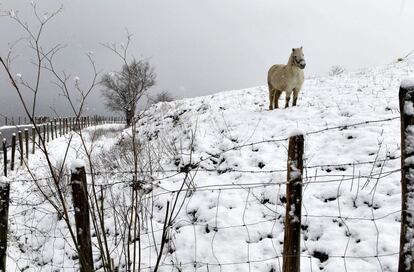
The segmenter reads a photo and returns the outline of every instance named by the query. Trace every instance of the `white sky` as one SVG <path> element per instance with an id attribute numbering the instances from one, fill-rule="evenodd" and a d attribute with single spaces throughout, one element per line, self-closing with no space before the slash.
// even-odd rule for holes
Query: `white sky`
<path id="1" fill-rule="evenodd" d="M 86 52 L 93 51 L 97 66 L 104 72 L 120 69 L 121 62 L 99 43 L 120 42 L 125 40 L 125 27 L 134 35 L 130 53 L 137 58 L 148 58 L 155 67 L 158 76 L 157 85 L 152 91 L 168 90 L 177 97 L 194 97 L 219 91 L 265 85 L 267 69 L 274 63 L 285 63 L 292 47 L 304 46 L 307 65 L 305 72 L 307 76 L 326 75 L 331 65 L 343 65 L 348 71 L 376 65 L 382 65 L 393 61 L 414 49 L 414 5 L 413 1 L 385 0 L 293 0 L 287 1 L 273 0 L 63 0 L 43 0 L 37 2 L 41 10 L 51 11 L 62 3 L 65 9 L 44 32 L 44 43 L 49 45 L 59 42 L 68 45 L 58 58 L 60 67 L 75 76 L 79 76 L 82 83 L 86 83 L 90 74 L 90 68 L 84 56 Z M 12 115 L 19 112 L 16 94 L 9 87 L 4 71 L 0 69 L 0 114 Z M 40 113 L 50 114 L 49 106 L 53 106 L 64 114 L 66 110 L 56 88 L 51 86 L 47 77 L 42 86 Z M 4 56 L 8 51 L 8 42 L 16 40 L 22 33 L 13 22 L 6 18 L 0 18 L 0 55 Z M 29 63 L 31 52 L 21 44 L 15 49 L 19 55 L 14 71 L 30 79 L 32 68 Z M 20 16 L 31 22 L 30 1 L 0 0 L 2 10 L 16 9 L 20 11 Z M 105 112 L 97 89 L 89 102 L 90 114 Z"/>

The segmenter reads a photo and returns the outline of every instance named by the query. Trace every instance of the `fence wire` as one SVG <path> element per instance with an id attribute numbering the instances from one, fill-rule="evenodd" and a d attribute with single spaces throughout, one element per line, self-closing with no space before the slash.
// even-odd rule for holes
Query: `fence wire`
<path id="1" fill-rule="evenodd" d="M 142 244 L 139 252 L 141 271 L 153 271 L 155 267 L 154 259 L 161 248 L 162 225 L 166 201 L 181 197 L 182 204 L 168 230 L 168 240 L 158 271 L 282 271 L 283 249 L 283 233 L 286 203 L 286 169 L 273 169 L 265 170 L 234 168 L 222 169 L 206 164 L 209 159 L 222 156 L 226 152 L 271 142 L 284 142 L 289 138 L 282 138 L 243 144 L 202 158 L 192 164 L 191 168 L 183 168 L 140 171 L 146 178 L 138 182 L 151 185 L 141 195 L 139 240 Z M 386 208 L 387 201 L 383 196 L 388 194 L 392 197 L 397 194 L 394 187 L 387 188 L 391 181 L 398 179 L 401 168 L 384 166 L 388 163 L 401 158 L 388 154 L 384 157 L 365 161 L 352 161 L 336 164 L 312 164 L 304 167 L 303 185 L 302 234 L 301 271 L 360 271 L 364 268 L 379 271 L 393 271 L 396 266 L 399 245 L 391 239 L 399 227 L 398 221 L 401 210 L 391 210 Z M 53 206 L 49 201 L 55 201 L 56 193 L 51 187 L 52 175 L 30 178 L 17 176 L 10 180 L 12 189 L 9 219 L 10 224 L 8 260 L 9 271 L 67 271 L 78 270 L 79 262 L 69 231 L 64 225 L 59 205 Z M 118 216 L 132 206 L 127 191 L 138 183 L 134 178 L 135 171 L 99 169 L 87 172 L 88 180 L 95 180 L 87 185 L 89 191 L 97 190 L 103 197 L 102 211 L 108 224 L 107 238 L 111 254 L 120 271 L 128 270 L 127 265 L 122 258 L 122 242 Z M 224 177 L 241 173 L 250 182 L 208 183 L 197 182 L 210 174 L 216 174 Z M 305 133 L 311 135 L 328 131 L 391 121 L 398 118 L 392 118 L 362 122 L 328 128 Z M 104 271 L 98 246 L 97 233 L 92 233 L 96 269 Z M 70 203 L 69 173 L 63 173 L 61 177 L 63 193 Z M 189 175 L 195 178 L 183 188 L 164 183 L 168 181 L 176 182 L 186 179 Z M 358 167 L 372 167 L 368 173 L 360 173 Z M 334 169 L 343 166 L 353 167 L 346 172 Z M 261 178 L 272 174 L 281 174 L 266 181 Z M 68 205 L 69 215 L 74 213 L 73 207 Z M 336 190 L 326 190 L 327 183 L 331 189 L 335 183 Z M 381 189 L 381 199 L 375 198 Z"/>

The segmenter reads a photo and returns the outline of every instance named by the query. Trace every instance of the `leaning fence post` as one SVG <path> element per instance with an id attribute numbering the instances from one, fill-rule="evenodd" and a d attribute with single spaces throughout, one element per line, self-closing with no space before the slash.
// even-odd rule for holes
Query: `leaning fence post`
<path id="1" fill-rule="evenodd" d="M 414 81 L 404 81 L 401 85 L 399 92 L 399 96 L 401 129 L 401 189 L 402 192 L 401 215 L 400 246 L 398 271 L 401 272 L 414 271 L 414 188 L 414 177 L 412 173 L 414 173 L 414 90 Z"/>
<path id="2" fill-rule="evenodd" d="M 9 180 L 5 177 L 0 177 L 0 271 L 6 271 L 7 244 L 8 224 L 9 199 L 10 195 L 10 184 Z"/>
<path id="3" fill-rule="evenodd" d="M 86 174 L 85 169 L 86 168 L 79 163 L 76 163 L 76 166 L 72 168 L 71 177 L 72 195 L 75 214 L 76 231 L 77 235 L 77 241 L 79 249 L 80 271 L 83 272 L 90 272 L 94 271 L 93 265 L 92 250 L 91 241 L 90 224 L 89 211 L 88 196 Z"/>
<path id="4" fill-rule="evenodd" d="M 11 149 L 12 147 L 11 154 L 11 169 L 13 172 L 14 168 L 15 157 L 16 141 L 16 135 L 14 132 L 12 135 L 12 145 Z"/>
<path id="5" fill-rule="evenodd" d="M 286 197 L 287 201 L 286 206 L 285 227 L 284 236 L 283 259 L 283 272 L 300 272 L 300 256 L 301 252 L 300 248 L 301 224 L 302 189 L 303 162 L 304 144 L 304 139 L 303 135 L 297 135 L 289 138 L 287 169 L 287 176 Z"/>

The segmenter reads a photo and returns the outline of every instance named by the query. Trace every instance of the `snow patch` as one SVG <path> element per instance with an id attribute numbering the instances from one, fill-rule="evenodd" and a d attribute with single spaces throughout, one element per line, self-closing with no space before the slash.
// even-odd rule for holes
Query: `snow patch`
<path id="1" fill-rule="evenodd" d="M 0 185 L 1 187 L 7 184 L 10 184 L 10 179 L 4 176 L 0 176 Z"/>
<path id="2" fill-rule="evenodd" d="M 85 163 L 84 160 L 80 159 L 76 159 L 72 161 L 70 165 L 72 166 L 70 167 L 72 172 L 77 172 L 77 169 L 84 167 L 85 167 Z"/>
<path id="3" fill-rule="evenodd" d="M 404 106 L 404 113 L 407 115 L 414 115 L 414 107 L 412 102 L 410 101 L 405 101 Z"/>
<path id="4" fill-rule="evenodd" d="M 290 137 L 302 135 L 305 135 L 305 132 L 297 128 L 293 129 L 292 129 L 288 131 L 288 136 Z"/>
<path id="5" fill-rule="evenodd" d="M 401 87 L 406 89 L 409 88 L 414 88 L 414 78 L 410 77 L 408 78 L 404 78 L 401 83 Z"/>

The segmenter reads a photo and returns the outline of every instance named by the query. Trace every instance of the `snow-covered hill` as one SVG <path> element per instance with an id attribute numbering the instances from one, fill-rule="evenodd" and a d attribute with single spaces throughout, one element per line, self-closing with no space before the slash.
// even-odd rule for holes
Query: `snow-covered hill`
<path id="1" fill-rule="evenodd" d="M 144 193 L 140 195 L 141 271 L 152 271 L 157 259 L 168 201 L 170 210 L 174 210 L 159 271 L 249 271 L 268 272 L 281 271 L 284 230 L 287 151 L 288 136 L 299 131 L 305 134 L 305 162 L 302 216 L 301 271 L 396 271 L 399 245 L 400 215 L 400 140 L 398 91 L 401 80 L 414 74 L 414 59 L 402 62 L 333 77 L 306 79 L 297 107 L 268 111 L 267 86 L 218 93 L 213 95 L 156 104 L 141 114 L 137 127 L 140 149 L 139 180 L 144 182 Z M 53 200 L 55 196 L 50 180 L 42 178 L 48 173 L 44 156 L 39 152 L 29 158 L 29 166 L 38 182 L 36 187 L 24 167 L 10 173 L 11 191 L 8 256 L 8 271 L 76 271 L 79 264 L 67 227 L 54 208 L 45 199 L 44 193 Z M 125 270 L 125 250 L 121 243 L 122 214 L 131 203 L 129 198 L 132 164 L 124 163 L 131 159 L 127 138 L 131 135 L 131 129 L 123 131 L 119 125 L 108 125 L 89 128 L 84 131 L 84 145 L 75 133 L 49 142 L 49 152 L 53 165 L 60 165 L 65 156 L 69 167 L 71 159 L 85 159 L 85 145 L 96 163 L 95 185 L 99 190 L 106 188 L 104 207 L 107 236 L 111 257 L 120 271 Z M 65 179 L 61 186 L 71 213 L 69 180 Z M 102 270 L 101 258 L 93 235 L 95 267 Z M 70 149 L 65 148 L 70 141 Z"/>
<path id="2" fill-rule="evenodd" d="M 194 191 L 188 196 L 170 234 L 173 248 L 164 262 L 167 271 L 281 271 L 285 192 L 287 148 L 287 137 L 294 131 L 301 130 L 305 135 L 306 176 L 303 195 L 302 238 L 302 271 L 396 271 L 399 245 L 400 176 L 399 171 L 400 139 L 399 126 L 398 91 L 401 80 L 414 74 L 414 61 L 409 61 L 332 77 L 306 79 L 297 107 L 268 111 L 267 86 L 218 93 L 213 95 L 157 104 L 144 113 L 137 128 L 141 140 L 166 153 L 159 161 L 163 169 L 186 169 L 199 166 L 192 171 Z M 161 180 L 155 190 L 157 195 L 156 202 L 160 204 L 159 219 L 163 218 L 165 203 L 172 198 L 170 193 L 181 187 L 182 175 Z"/>

